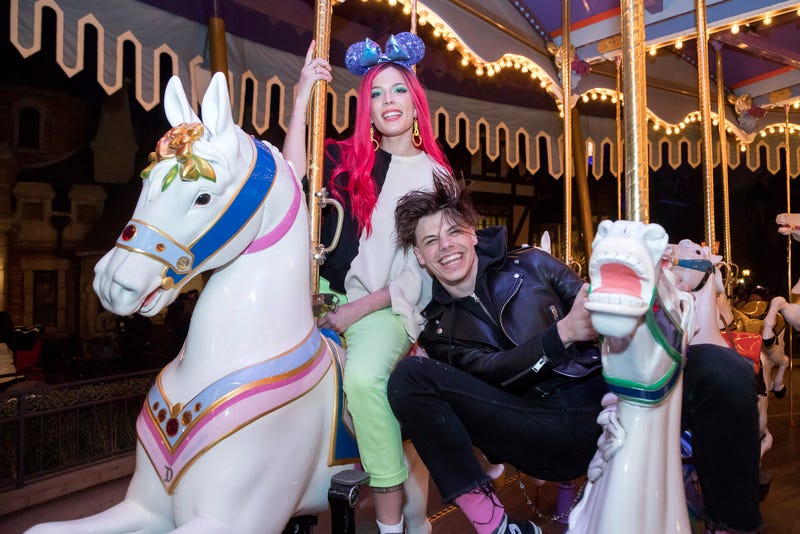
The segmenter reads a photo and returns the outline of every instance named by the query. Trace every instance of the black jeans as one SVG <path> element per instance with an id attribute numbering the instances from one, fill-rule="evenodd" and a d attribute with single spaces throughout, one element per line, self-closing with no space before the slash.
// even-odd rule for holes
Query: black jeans
<path id="1" fill-rule="evenodd" d="M 721 528 L 749 531 L 760 529 L 761 520 L 758 502 L 758 486 L 760 463 L 760 437 L 756 378 L 751 364 L 732 350 L 714 345 L 703 344 L 690 346 L 687 351 L 687 362 L 685 370 L 682 415 L 682 427 L 692 430 L 692 453 L 702 492 L 705 518 Z"/>
<path id="2" fill-rule="evenodd" d="M 563 383 L 551 391 L 547 381 L 523 396 L 506 392 L 448 364 L 426 357 L 408 357 L 401 361 L 390 376 L 388 387 L 389 402 L 402 427 L 404 436 L 410 438 L 430 472 L 444 500 L 449 501 L 486 483 L 487 479 L 474 453 L 473 445 L 477 447 L 493 462 L 507 462 L 533 477 L 553 481 L 571 480 L 584 474 L 595 451 L 601 428 L 595 422 L 600 409 L 600 400 L 607 390 L 601 374 L 597 371 L 590 377 Z"/>
<path id="3" fill-rule="evenodd" d="M 428 468 L 444 499 L 448 501 L 486 483 L 487 479 L 474 455 L 473 444 L 479 448 L 494 462 L 506 462 L 537 478 L 553 481 L 569 480 L 584 474 L 595 451 L 600 429 L 596 422 L 602 396 L 607 391 L 601 375 L 559 386 L 547 395 L 534 390 L 524 397 L 508 393 L 447 364 L 428 358 L 410 357 L 401 361 L 390 377 L 388 389 L 389 401 L 406 437 L 410 438 Z M 747 361 L 732 350 L 714 345 L 695 345 L 688 348 L 684 380 L 682 427 L 692 429 L 693 458 L 702 488 L 706 518 L 719 527 L 747 531 L 759 529 L 761 522 L 758 501 L 760 442 L 755 373 Z"/>

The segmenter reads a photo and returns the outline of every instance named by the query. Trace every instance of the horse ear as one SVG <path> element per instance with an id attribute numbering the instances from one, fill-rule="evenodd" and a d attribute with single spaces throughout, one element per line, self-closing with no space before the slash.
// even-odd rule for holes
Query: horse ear
<path id="1" fill-rule="evenodd" d="M 188 101 L 179 77 L 173 75 L 168 82 L 164 97 L 164 107 L 166 116 L 168 120 L 173 127 L 183 123 L 201 122 L 194 112 Z"/>
<path id="2" fill-rule="evenodd" d="M 235 124 L 232 117 L 230 100 L 226 78 L 222 72 L 217 72 L 212 77 L 211 81 L 202 101 L 203 119 L 204 124 L 209 135 L 217 140 L 216 142 L 223 142 L 228 139 L 235 143 L 237 138 L 235 134 Z"/>
<path id="3" fill-rule="evenodd" d="M 541 237 L 540 248 L 546 252 L 551 253 L 551 240 L 549 234 L 549 232 L 545 230 Z"/>

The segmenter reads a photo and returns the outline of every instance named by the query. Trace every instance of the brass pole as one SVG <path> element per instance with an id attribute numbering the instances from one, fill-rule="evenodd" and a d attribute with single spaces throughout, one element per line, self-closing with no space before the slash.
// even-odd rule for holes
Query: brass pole
<path id="1" fill-rule="evenodd" d="M 622 102 L 622 85 L 621 56 L 617 56 L 615 60 L 616 68 L 616 92 L 617 96 L 615 108 L 616 138 L 617 177 L 617 220 L 622 220 L 622 188 L 623 166 L 623 141 L 621 108 Z"/>
<path id="2" fill-rule="evenodd" d="M 785 103 L 784 108 L 785 119 L 784 130 L 785 154 L 786 180 L 786 195 L 787 203 L 786 212 L 791 214 L 790 180 L 791 182 L 790 163 L 790 145 L 789 122 L 789 105 Z M 789 426 L 795 426 L 794 416 L 793 415 L 794 391 L 792 383 L 793 371 L 793 330 L 791 326 L 787 330 L 787 335 L 786 346 L 788 350 L 789 362 L 789 380 L 788 380 L 790 391 L 790 407 Z M 792 301 L 792 257 L 791 253 L 792 247 L 792 238 L 790 234 L 787 237 L 787 264 L 788 300 Z"/>
<path id="3" fill-rule="evenodd" d="M 718 130 L 719 136 L 720 162 L 723 203 L 723 224 L 724 238 L 723 257 L 725 262 L 732 263 L 731 246 L 731 232 L 729 198 L 728 159 L 727 129 L 725 111 L 726 102 L 724 84 L 722 56 L 722 43 L 713 40 L 712 45 L 715 50 L 717 95 Z"/>
<path id="4" fill-rule="evenodd" d="M 416 35 L 417 31 L 417 0 L 412 0 L 411 7 L 411 25 L 410 32 Z"/>
<path id="5" fill-rule="evenodd" d="M 570 52 L 571 47 L 570 38 L 570 0 L 562 0 L 562 34 L 561 57 L 562 104 L 564 137 L 563 142 L 564 160 L 564 171 L 563 175 L 564 181 L 564 263 L 571 264 L 572 183 L 572 135 L 570 106 L 571 94 L 571 68 L 572 58 Z"/>
<path id="6" fill-rule="evenodd" d="M 714 188 L 712 138 L 712 126 L 710 116 L 710 92 L 708 58 L 708 42 L 705 0 L 695 0 L 696 12 L 698 72 L 698 85 L 703 147 L 704 208 L 705 232 L 705 241 L 708 246 L 713 248 L 715 242 L 714 217 Z"/>
<path id="7" fill-rule="evenodd" d="M 323 182 L 322 167 L 324 159 L 324 141 L 325 137 L 327 81 L 319 80 L 312 91 L 310 102 L 309 119 L 309 163 L 307 169 L 307 173 L 309 181 L 309 192 L 308 203 L 312 250 L 316 259 L 312 261 L 311 280 L 312 295 L 319 293 L 319 267 L 320 261 L 316 260 L 317 253 L 324 247 L 320 243 L 321 221 L 321 203 L 317 193 L 321 191 Z M 316 0 L 314 35 L 316 43 L 315 58 L 329 58 L 331 15 L 334 0 Z"/>
<path id="8" fill-rule="evenodd" d="M 646 82 L 644 4 L 641 0 L 621 0 L 621 25 L 623 60 L 623 77 L 625 141 L 625 177 L 626 219 L 649 223 L 649 171 L 648 164 Z"/>
<path id="9" fill-rule="evenodd" d="M 573 135 L 572 140 L 575 170 L 575 174 L 584 242 L 584 248 L 587 260 L 591 255 L 593 238 L 592 216 L 588 183 L 588 174 L 587 169 L 588 161 L 585 148 L 586 147 L 580 124 L 580 115 L 576 106 L 571 111 Z"/>
<path id="10" fill-rule="evenodd" d="M 212 0 L 212 15 L 209 19 L 208 23 L 209 33 L 209 56 L 211 73 L 222 72 L 227 78 L 228 74 L 226 40 L 224 19 L 219 16 L 218 0 Z"/>

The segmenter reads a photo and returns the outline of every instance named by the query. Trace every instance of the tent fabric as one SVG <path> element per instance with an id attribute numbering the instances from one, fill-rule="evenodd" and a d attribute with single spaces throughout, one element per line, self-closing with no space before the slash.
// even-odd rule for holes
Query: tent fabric
<path id="1" fill-rule="evenodd" d="M 60 67 L 70 76 L 83 70 L 88 26 L 92 26 L 98 34 L 97 81 L 109 95 L 123 88 L 123 46 L 129 42 L 135 53 L 135 78 L 133 85 L 137 101 L 148 111 L 160 103 L 160 59 L 164 54 L 171 60 L 173 74 L 180 76 L 196 110 L 208 81 L 208 30 L 205 26 L 135 0 L 88 2 L 81 0 L 10 0 L 10 40 L 24 58 L 41 50 L 44 9 L 52 11 L 57 21 L 56 56 Z M 444 121 L 444 132 L 437 132 L 451 147 L 463 142 L 473 155 L 483 151 L 491 160 L 502 156 L 512 168 L 522 162 L 530 173 L 536 173 L 546 165 L 546 172 L 555 178 L 563 176 L 562 135 L 563 123 L 556 112 L 486 102 L 443 92 L 429 91 L 429 100 L 438 130 L 440 117 Z M 233 114 L 239 124 L 251 123 L 259 135 L 275 123 L 285 131 L 291 111 L 293 90 L 303 61 L 302 57 L 229 34 L 226 39 Z M 671 136 L 662 131 L 650 131 L 650 167 L 656 171 L 666 164 L 675 168 L 681 164 L 682 144 L 688 144 L 688 162 L 693 168 L 702 164 L 699 128 L 695 125 Z M 606 118 L 582 116 L 581 132 L 596 148 L 589 174 L 599 179 L 606 169 L 614 176 L 618 176 L 615 120 Z M 753 170 L 764 166 L 774 173 L 781 169 L 783 136 L 772 135 L 750 143 L 742 153 L 735 142 L 728 142 L 730 167 L 734 168 L 743 163 Z M 330 85 L 332 126 L 341 133 L 349 126 L 350 108 L 354 103 L 359 78 L 342 68 L 334 67 L 334 80 Z M 798 149 L 794 149 L 790 173 L 793 178 L 798 175 Z M 545 141 L 547 161 L 540 161 L 539 140 Z M 243 102 L 249 85 L 252 89 L 252 102 Z M 714 161 L 719 162 L 718 142 L 714 141 Z M 662 148 L 666 143 L 668 158 L 662 159 Z M 272 108 L 277 109 L 278 117 L 269 116 Z M 245 116 L 245 109 L 252 109 L 250 116 Z M 462 128 L 467 138 L 459 138 Z"/>

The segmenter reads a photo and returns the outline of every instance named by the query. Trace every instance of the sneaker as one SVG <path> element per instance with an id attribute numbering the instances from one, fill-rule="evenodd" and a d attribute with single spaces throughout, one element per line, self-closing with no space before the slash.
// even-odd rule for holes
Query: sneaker
<path id="1" fill-rule="evenodd" d="M 509 520 L 507 515 L 504 515 L 502 522 L 494 532 L 493 534 L 542 534 L 541 528 L 537 525 L 530 521 L 516 522 L 512 522 Z"/>

